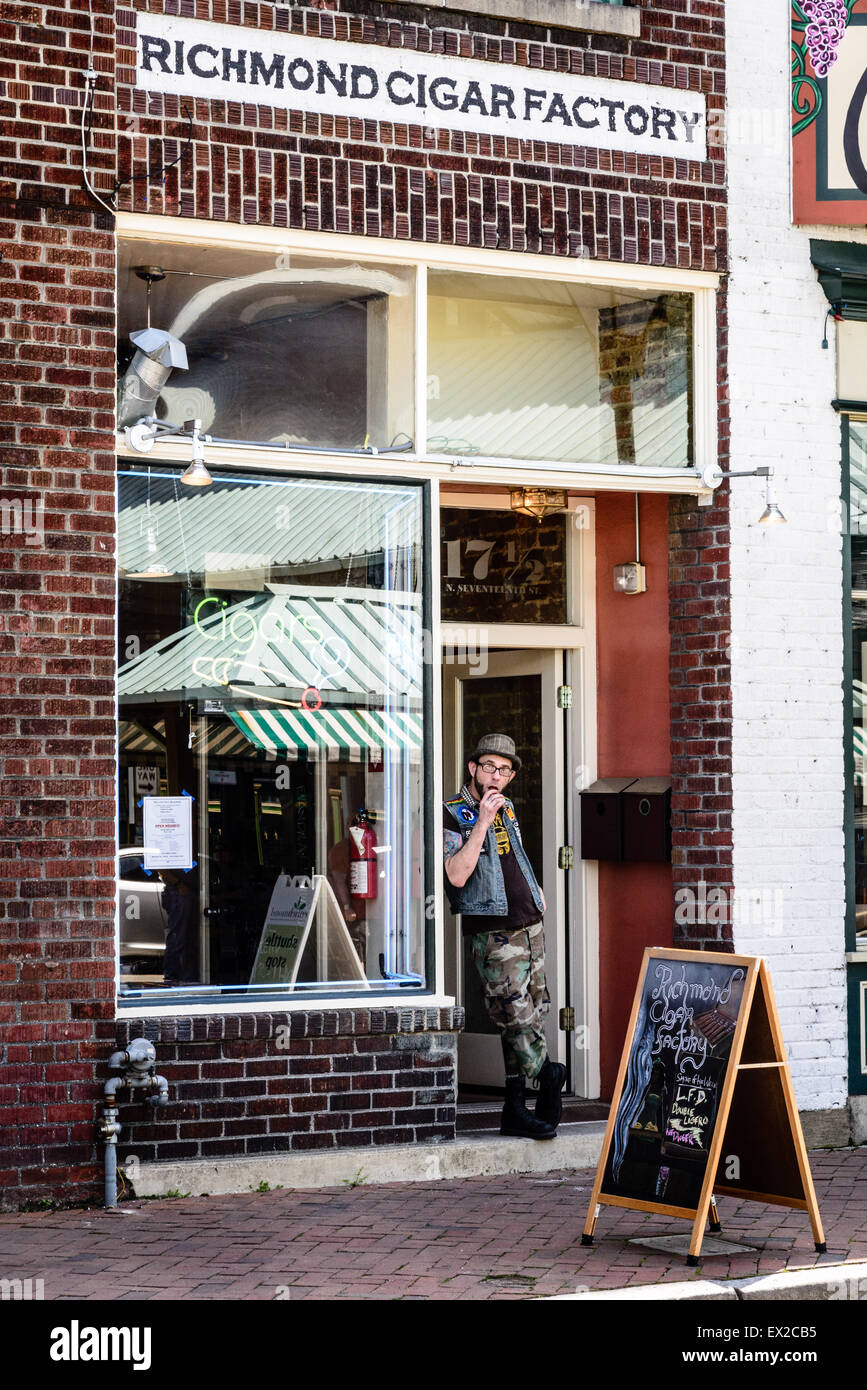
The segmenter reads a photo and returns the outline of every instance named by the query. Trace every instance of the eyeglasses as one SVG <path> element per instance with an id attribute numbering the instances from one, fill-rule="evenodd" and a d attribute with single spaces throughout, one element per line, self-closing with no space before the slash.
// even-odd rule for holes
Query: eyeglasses
<path id="1" fill-rule="evenodd" d="M 511 775 L 514 769 L 508 766 L 498 766 L 489 761 L 485 761 L 478 764 L 479 768 L 484 772 L 491 776 L 496 775 L 500 777 Z"/>

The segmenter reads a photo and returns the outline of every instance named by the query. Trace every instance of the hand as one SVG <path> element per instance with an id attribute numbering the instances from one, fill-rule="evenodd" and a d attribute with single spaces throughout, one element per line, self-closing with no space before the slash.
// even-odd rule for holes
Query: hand
<path id="1" fill-rule="evenodd" d="M 479 810 L 479 822 L 486 829 L 492 825 L 497 815 L 506 803 L 506 798 L 499 792 L 492 788 L 485 793 L 481 800 Z"/>

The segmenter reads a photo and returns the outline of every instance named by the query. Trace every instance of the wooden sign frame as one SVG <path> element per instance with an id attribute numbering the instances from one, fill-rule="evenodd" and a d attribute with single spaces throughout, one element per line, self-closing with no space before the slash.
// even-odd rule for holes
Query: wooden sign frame
<path id="1" fill-rule="evenodd" d="M 716 1233 L 721 1229 L 715 1196 L 725 1195 L 808 1211 L 816 1252 L 825 1253 L 826 1246 L 769 973 L 764 959 L 718 952 L 647 948 L 644 955 L 581 1244 L 591 1245 L 602 1205 L 608 1205 L 685 1218 L 693 1222 L 687 1265 L 697 1266 L 706 1224 Z M 603 1190 L 629 1063 L 636 1041 L 636 1025 L 651 962 L 657 960 L 692 965 L 712 964 L 744 969 L 743 990 L 710 1138 L 700 1195 L 694 1208 L 624 1196 Z M 738 1156 L 738 1174 L 729 1172 L 731 1155 Z"/>

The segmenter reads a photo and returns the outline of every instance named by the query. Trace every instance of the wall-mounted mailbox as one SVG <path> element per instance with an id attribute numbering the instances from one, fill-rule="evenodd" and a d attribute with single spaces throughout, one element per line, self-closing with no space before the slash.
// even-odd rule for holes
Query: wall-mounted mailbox
<path id="1" fill-rule="evenodd" d="M 652 777 L 635 779 L 624 791 L 621 798 L 623 806 L 623 850 L 622 857 L 625 861 L 666 862 L 671 859 L 671 782 L 668 778 Z"/>
<path id="2" fill-rule="evenodd" d="M 581 855 L 583 859 L 618 861 L 622 858 L 623 840 L 623 792 L 637 779 L 627 777 L 599 779 L 580 794 L 581 812 Z"/>

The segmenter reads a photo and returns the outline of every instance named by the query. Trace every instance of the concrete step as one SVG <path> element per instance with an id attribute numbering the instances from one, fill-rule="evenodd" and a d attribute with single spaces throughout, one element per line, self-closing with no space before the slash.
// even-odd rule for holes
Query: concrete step
<path id="1" fill-rule="evenodd" d="M 486 1096 L 480 1097 L 460 1097 L 456 1114 L 456 1129 L 459 1134 L 481 1131 L 498 1131 L 504 1096 Z M 607 1120 L 610 1107 L 603 1102 L 568 1096 L 563 1098 L 563 1113 L 560 1125 Z M 535 1106 L 536 1092 L 529 1088 L 526 1094 L 528 1108 L 532 1112 Z"/>
<path id="2" fill-rule="evenodd" d="M 533 1173 L 596 1168 L 606 1127 L 602 1120 L 563 1124 L 555 1139 L 546 1141 L 506 1138 L 483 1131 L 462 1134 L 457 1140 L 437 1144 L 385 1145 L 373 1148 L 257 1155 L 244 1158 L 204 1159 L 151 1163 L 135 1160 L 119 1164 L 137 1197 L 163 1197 L 170 1193 L 197 1196 L 249 1192 L 267 1183 L 270 1188 L 310 1189 L 370 1184 L 441 1180 L 520 1173 Z"/>

